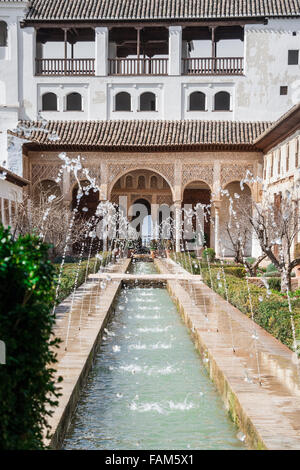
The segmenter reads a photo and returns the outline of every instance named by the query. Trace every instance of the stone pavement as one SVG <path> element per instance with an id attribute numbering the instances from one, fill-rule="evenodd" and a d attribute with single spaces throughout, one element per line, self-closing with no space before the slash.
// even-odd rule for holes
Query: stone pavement
<path id="1" fill-rule="evenodd" d="M 295 355 L 285 346 L 214 292 L 198 279 L 192 281 L 168 281 L 168 288 L 190 330 L 210 375 L 217 387 L 232 417 L 245 435 L 248 445 L 253 448 L 278 449 L 300 449 L 300 395 L 299 364 L 295 360 Z M 156 264 L 160 272 L 164 274 L 172 273 L 182 275 L 184 270 L 173 262 L 165 260 L 156 260 Z"/>

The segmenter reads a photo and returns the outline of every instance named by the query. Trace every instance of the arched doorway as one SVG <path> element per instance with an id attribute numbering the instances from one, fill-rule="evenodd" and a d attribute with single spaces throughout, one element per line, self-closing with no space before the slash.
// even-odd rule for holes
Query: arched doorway
<path id="1" fill-rule="evenodd" d="M 201 181 L 192 181 L 184 188 L 182 205 L 184 210 L 183 217 L 185 216 L 185 226 L 184 235 L 186 243 L 196 242 L 196 246 L 206 245 L 204 246 L 211 247 L 211 219 L 210 215 L 211 197 L 211 191 L 209 186 L 205 183 Z M 193 210 L 193 216 L 189 215 Z"/>
<path id="2" fill-rule="evenodd" d="M 130 209 L 130 214 L 134 214 L 130 218 L 131 227 L 135 229 L 137 233 L 137 238 L 142 240 L 142 245 L 148 246 L 152 237 L 153 229 L 152 225 L 151 212 L 151 205 L 148 200 L 143 198 L 139 198 L 133 203 Z"/>
<path id="3" fill-rule="evenodd" d="M 252 211 L 252 200 L 251 189 L 247 184 L 243 184 L 243 189 L 242 189 L 239 181 L 235 181 L 226 185 L 221 199 L 220 218 L 220 247 L 226 257 L 234 257 L 234 251 L 232 241 L 239 237 L 244 245 L 244 256 L 250 257 L 252 252 L 252 229 L 249 223 L 248 213 Z"/>
<path id="4" fill-rule="evenodd" d="M 120 177 L 113 185 L 110 196 L 110 201 L 123 208 L 121 210 L 126 212 L 127 218 L 137 233 L 136 236 L 143 238 L 143 243 L 149 245 L 151 238 L 159 238 L 162 232 L 158 229 L 160 221 L 162 222 L 160 214 L 160 207 L 164 205 L 163 216 L 170 216 L 173 199 L 172 191 L 169 184 L 161 175 L 154 171 L 147 169 L 130 170 Z M 169 207 L 169 214 L 164 208 Z M 139 204 L 141 211 L 137 210 Z M 130 238 L 134 232 L 130 233 Z M 139 223 L 136 222 L 139 217 Z"/>

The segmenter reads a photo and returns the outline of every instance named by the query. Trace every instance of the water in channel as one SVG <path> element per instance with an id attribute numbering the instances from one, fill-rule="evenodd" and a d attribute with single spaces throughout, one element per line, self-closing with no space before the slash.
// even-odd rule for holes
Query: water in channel
<path id="1" fill-rule="evenodd" d="M 237 438 L 238 430 L 231 421 L 215 388 L 208 376 L 186 328 L 165 287 L 123 287 L 118 300 L 115 313 L 108 326 L 108 331 L 97 355 L 96 361 L 80 400 L 64 443 L 64 449 L 79 449 L 146 450 L 213 449 L 245 449 L 244 444 Z M 156 272 L 153 263 L 136 263 L 133 267 L 133 272 L 141 274 Z"/>

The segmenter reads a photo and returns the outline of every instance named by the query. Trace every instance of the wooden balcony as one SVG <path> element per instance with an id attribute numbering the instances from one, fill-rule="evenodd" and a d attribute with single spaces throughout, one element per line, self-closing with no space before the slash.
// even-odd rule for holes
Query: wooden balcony
<path id="1" fill-rule="evenodd" d="M 109 75 L 125 75 L 129 76 L 140 75 L 168 75 L 168 58 L 116 58 L 114 59 L 109 59 Z"/>
<path id="2" fill-rule="evenodd" d="M 36 76 L 90 76 L 95 75 L 95 59 L 88 58 L 78 59 L 80 58 L 72 59 L 36 59 Z"/>
<path id="3" fill-rule="evenodd" d="M 183 75 L 243 75 L 244 69 L 244 57 L 219 57 L 217 58 L 182 58 L 183 66 Z"/>

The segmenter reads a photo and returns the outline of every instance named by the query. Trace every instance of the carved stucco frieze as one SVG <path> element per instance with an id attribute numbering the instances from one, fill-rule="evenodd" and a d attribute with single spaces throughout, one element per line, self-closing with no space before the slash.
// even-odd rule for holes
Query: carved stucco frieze
<path id="1" fill-rule="evenodd" d="M 233 165 L 222 165 L 221 172 L 221 185 L 223 189 L 228 183 L 235 181 L 240 181 L 244 179 L 246 177 L 247 171 L 250 171 L 252 175 L 254 170 L 253 165 L 231 164 Z"/>
<path id="2" fill-rule="evenodd" d="M 120 177 L 126 172 L 137 170 L 141 169 L 141 167 L 135 163 L 110 163 L 108 166 L 108 181 L 110 185 L 114 182 L 119 175 Z M 161 164 L 155 163 L 150 163 L 144 162 L 143 169 L 147 169 L 155 171 L 163 176 L 170 183 L 173 188 L 174 185 L 174 164 L 172 163 Z"/>
<path id="3" fill-rule="evenodd" d="M 101 171 L 99 166 L 88 166 L 88 174 L 91 178 L 95 180 L 95 182 L 96 186 L 100 187 L 101 181 Z M 78 172 L 78 176 L 79 180 L 86 180 L 88 179 L 85 174 L 83 170 L 82 170 Z M 70 179 L 70 183 L 72 187 L 77 181 L 75 177 L 73 172 L 71 172 Z"/>
<path id="4" fill-rule="evenodd" d="M 195 163 L 187 164 L 187 163 L 183 165 L 182 176 L 182 183 L 183 187 L 189 183 L 195 181 L 202 181 L 212 187 L 213 181 L 213 165 L 207 164 L 198 164 L 200 163 L 194 164 Z"/>
<path id="5" fill-rule="evenodd" d="M 31 181 L 33 185 L 34 186 L 44 180 L 50 180 L 54 181 L 59 177 L 59 173 L 61 166 L 59 165 L 51 165 L 33 164 L 31 170 Z M 62 188 L 63 184 L 62 179 L 62 177 L 58 183 L 58 184 L 62 190 Z"/>

